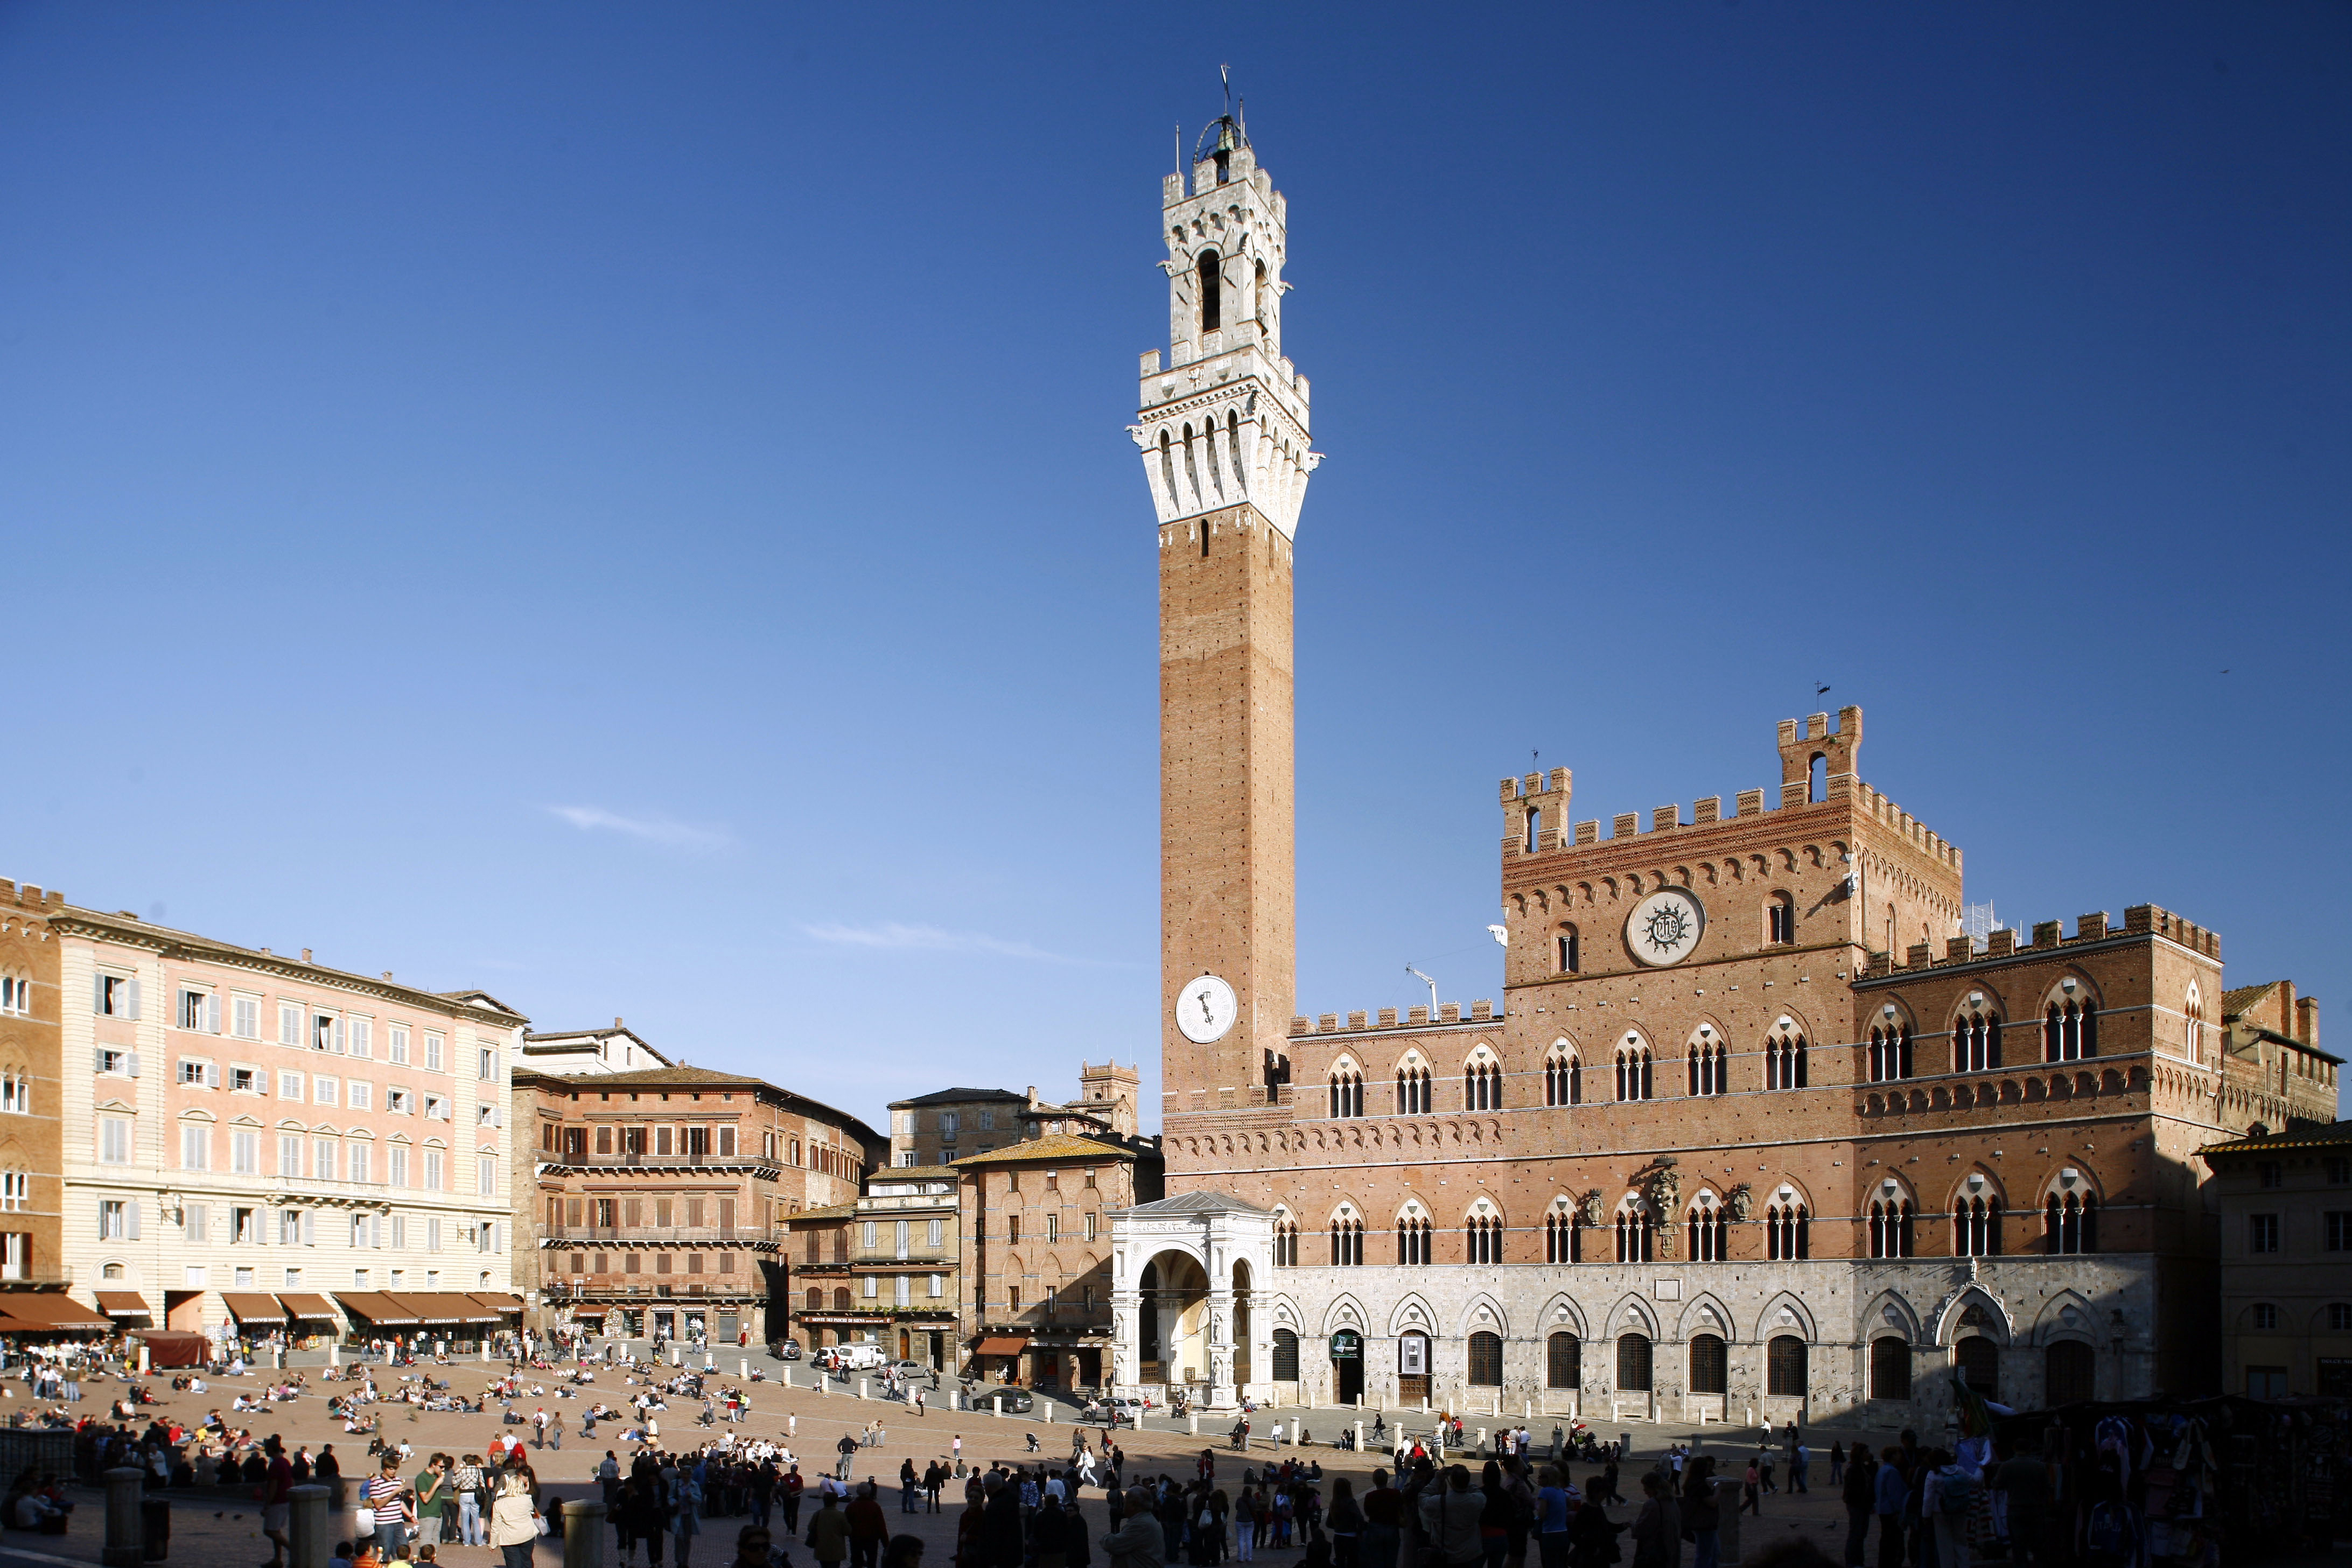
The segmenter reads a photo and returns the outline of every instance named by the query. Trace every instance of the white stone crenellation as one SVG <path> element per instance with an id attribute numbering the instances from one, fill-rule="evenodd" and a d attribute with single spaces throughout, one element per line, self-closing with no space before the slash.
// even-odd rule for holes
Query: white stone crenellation
<path id="1" fill-rule="evenodd" d="M 1309 447 L 1307 381 L 1280 352 L 1281 272 L 1286 254 L 1286 205 L 1235 124 L 1222 122 L 1216 155 L 1195 163 L 1189 195 L 1183 174 L 1167 175 L 1162 195 L 1171 315 L 1170 348 L 1141 355 L 1138 422 L 1131 426 L 1160 524 L 1240 505 L 1254 505 L 1288 539 L 1294 535 L 1307 481 L 1321 458 Z M 1209 281 L 1215 283 L 1215 319 L 1208 318 Z"/>

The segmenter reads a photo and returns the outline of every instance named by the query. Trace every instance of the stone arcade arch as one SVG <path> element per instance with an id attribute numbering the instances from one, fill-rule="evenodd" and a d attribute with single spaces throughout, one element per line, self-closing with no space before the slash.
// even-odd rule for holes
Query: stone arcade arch
<path id="1" fill-rule="evenodd" d="M 1189 1383 L 1212 1408 L 1231 1408 L 1244 1394 L 1263 1399 L 1271 1395 L 1273 1313 L 1253 1310 L 1255 1287 L 1271 1279 L 1276 1217 L 1274 1212 L 1221 1194 L 1195 1192 L 1112 1213 L 1113 1385 L 1126 1394 Z"/>

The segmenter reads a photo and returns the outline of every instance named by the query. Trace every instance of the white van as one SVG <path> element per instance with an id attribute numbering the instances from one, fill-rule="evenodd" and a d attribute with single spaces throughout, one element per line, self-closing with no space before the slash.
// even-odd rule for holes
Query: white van
<path id="1" fill-rule="evenodd" d="M 888 1359 L 881 1344 L 871 1342 L 855 1342 L 832 1348 L 837 1366 L 849 1371 L 878 1370 L 887 1364 Z"/>

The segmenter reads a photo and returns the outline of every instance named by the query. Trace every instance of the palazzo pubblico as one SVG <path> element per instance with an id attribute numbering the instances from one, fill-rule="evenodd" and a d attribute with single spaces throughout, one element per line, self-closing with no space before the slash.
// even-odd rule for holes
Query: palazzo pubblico
<path id="1" fill-rule="evenodd" d="M 1250 1395 L 1591 1418 L 1933 1421 L 1950 1405 L 1952 1375 L 2017 1406 L 2207 1388 L 2218 1375 L 2217 1228 L 2192 1152 L 2223 1136 L 2336 1114 L 2335 1059 L 2318 1049 L 2316 1008 L 2282 982 L 2226 991 L 2218 935 L 2156 906 L 1965 935 L 1961 851 L 1860 779 L 1861 710 L 1780 722 L 1772 787 L 1577 822 L 1566 768 L 1500 784 L 1504 1004 L 1296 1016 L 1291 583 L 1296 530 L 1310 471 L 1310 386 L 1280 349 L 1287 210 L 1235 121 L 1220 121 L 1162 191 L 1171 342 L 1143 357 L 1136 441 L 1157 514 L 1161 614 L 1163 1128 L 1167 1197 L 1113 1216 L 1114 1380 L 1127 1391 L 1186 1384 L 1213 1405 Z"/>

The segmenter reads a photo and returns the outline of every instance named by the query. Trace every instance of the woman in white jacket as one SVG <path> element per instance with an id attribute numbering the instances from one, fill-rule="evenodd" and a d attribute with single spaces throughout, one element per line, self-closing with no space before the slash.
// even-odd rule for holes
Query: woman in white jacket
<path id="1" fill-rule="evenodd" d="M 490 1517 L 489 1543 L 503 1553 L 504 1568 L 530 1568 L 539 1531 L 530 1477 L 520 1471 L 509 1471 L 500 1477 Z"/>

